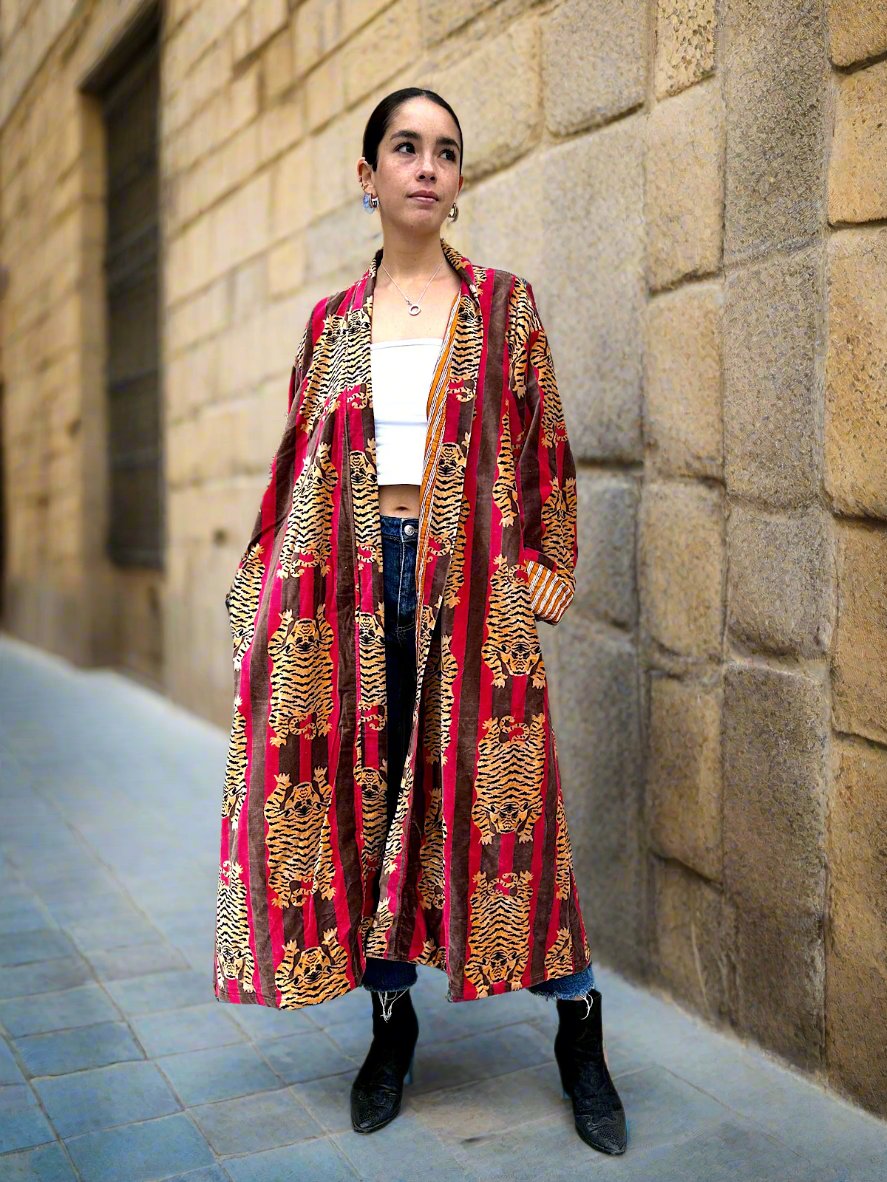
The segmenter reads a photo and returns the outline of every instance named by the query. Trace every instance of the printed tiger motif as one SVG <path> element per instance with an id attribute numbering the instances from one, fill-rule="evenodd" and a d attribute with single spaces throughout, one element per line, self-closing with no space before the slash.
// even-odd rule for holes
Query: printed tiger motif
<path id="1" fill-rule="evenodd" d="M 228 609 L 233 648 L 233 665 L 236 670 L 241 669 L 242 661 L 254 637 L 255 619 L 258 607 L 264 573 L 262 558 L 264 552 L 261 543 L 256 543 L 249 551 L 237 571 L 225 601 Z"/>
<path id="2" fill-rule="evenodd" d="M 509 386 L 519 401 L 526 397 L 528 356 L 525 343 L 538 320 L 530 300 L 526 280 L 516 275 L 510 296 L 506 332 L 506 339 L 509 361 Z"/>
<path id="3" fill-rule="evenodd" d="M 432 939 L 426 939 L 424 942 L 416 963 L 435 966 L 446 971 L 446 950 L 443 946 L 437 945 Z"/>
<path id="4" fill-rule="evenodd" d="M 324 817 L 313 874 L 313 889 L 325 900 L 332 900 L 335 895 L 334 877 L 335 871 L 331 839 L 331 833 L 330 814 L 328 810 Z"/>
<path id="5" fill-rule="evenodd" d="M 555 896 L 560 899 L 566 899 L 570 896 L 572 864 L 572 854 L 563 798 L 559 791 L 558 794 L 556 812 L 556 825 L 557 829 L 555 853 L 556 864 L 555 879 Z"/>
<path id="6" fill-rule="evenodd" d="M 357 611 L 359 671 L 359 700 L 358 711 L 360 720 L 374 730 L 381 730 L 385 726 L 387 697 L 385 637 L 384 628 L 384 602 L 379 602 L 376 612 Z"/>
<path id="7" fill-rule="evenodd" d="M 572 555 L 573 535 L 570 523 L 576 520 L 577 506 L 576 483 L 574 478 L 567 478 L 562 491 L 557 476 L 552 479 L 552 490 L 542 505 L 542 519 L 544 531 L 544 544 L 546 553 L 555 559 L 561 568 L 568 570 L 572 569 Z"/>
<path id="8" fill-rule="evenodd" d="M 444 852 L 446 837 L 446 825 L 442 807 L 441 787 L 437 781 L 426 787 L 427 801 L 419 859 L 420 863 L 417 890 L 420 906 L 425 909 L 443 909 L 445 893 L 445 867 Z"/>
<path id="9" fill-rule="evenodd" d="M 447 758 L 445 748 L 451 736 L 451 721 L 454 698 L 453 684 L 459 672 L 458 663 L 451 650 L 451 636 L 441 632 L 439 645 L 432 645 L 426 665 L 425 722 L 423 729 L 423 740 L 425 755 L 430 762 L 445 765 Z"/>
<path id="10" fill-rule="evenodd" d="M 232 831 L 236 831 L 241 808 L 246 796 L 246 784 L 245 779 L 248 763 L 246 736 L 246 718 L 239 708 L 242 702 L 239 695 L 235 698 L 233 719 L 228 744 L 221 817 L 229 819 Z"/>
<path id="11" fill-rule="evenodd" d="M 491 880 L 480 870 L 472 878 L 475 885 L 470 898 L 471 932 L 469 939 L 469 955 L 465 965 L 465 975 L 475 988 L 479 996 L 488 996 L 492 984 L 508 981 L 512 988 L 518 988 L 529 957 L 529 916 L 532 892 L 532 871 L 525 870 L 518 872 L 507 872 Z"/>
<path id="12" fill-rule="evenodd" d="M 508 677 L 531 677 L 533 686 L 539 688 L 545 685 L 545 670 L 538 630 L 532 610 L 527 584 L 514 577 L 521 565 L 510 566 L 501 553 L 494 560 L 495 570 L 491 578 L 488 616 L 488 633 L 481 649 L 483 660 L 493 673 L 493 685 L 505 686 Z"/>
<path id="13" fill-rule="evenodd" d="M 546 978 L 556 978 L 570 975 L 574 972 L 573 963 L 572 948 L 569 929 L 565 927 L 557 930 L 555 940 L 545 954 L 545 968 Z"/>
<path id="14" fill-rule="evenodd" d="M 539 437 L 543 447 L 552 448 L 567 441 L 567 434 L 558 392 L 551 353 L 546 333 L 537 320 L 536 325 L 538 332 L 530 344 L 529 359 L 530 372 L 534 374 L 537 385 L 545 394 L 542 404 L 542 414 L 539 431 Z"/>
<path id="15" fill-rule="evenodd" d="M 467 297 L 460 296 L 460 302 L 457 310 L 460 326 L 464 325 L 463 331 L 457 331 L 454 337 L 448 373 L 448 394 L 462 403 L 476 397 L 476 376 L 479 370 L 484 337 L 481 316 L 472 300 Z"/>
<path id="16" fill-rule="evenodd" d="M 534 716 L 529 724 L 518 722 L 512 714 L 488 719 L 484 721 L 484 735 L 479 744 L 478 768 L 475 779 L 475 797 L 472 807 L 472 820 L 481 832 L 481 844 L 489 844 L 496 833 L 515 833 L 520 842 L 532 841 L 532 829 L 541 815 L 543 800 L 538 788 L 542 780 L 545 756 L 545 737 L 544 714 Z"/>
<path id="17" fill-rule="evenodd" d="M 470 501 L 467 497 L 463 496 L 456 542 L 448 569 L 444 594 L 444 601 L 449 608 L 455 607 L 460 601 L 460 591 L 463 585 L 464 577 L 465 554 L 467 549 L 467 534 L 466 523 L 471 506 Z"/>
<path id="18" fill-rule="evenodd" d="M 299 617 L 294 620 L 292 609 L 286 609 L 281 615 L 279 624 L 268 642 L 268 652 L 272 662 L 271 678 L 272 696 L 269 725 L 274 734 L 270 741 L 275 746 L 284 746 L 291 733 L 309 738 L 328 734 L 331 729 L 330 717 L 333 710 L 332 679 L 333 662 L 330 654 L 334 638 L 332 630 L 326 620 L 324 606 L 321 602 L 314 617 Z"/>
<path id="19" fill-rule="evenodd" d="M 438 451 L 434 467 L 435 490 L 432 503 L 431 519 L 429 523 L 429 537 L 436 545 L 438 553 L 449 553 L 457 522 L 452 517 L 461 510 L 461 497 L 457 498 L 464 486 L 464 473 L 467 463 L 467 450 L 469 439 L 467 434 L 462 443 L 443 443 Z"/>
<path id="20" fill-rule="evenodd" d="M 515 459 L 510 438 L 507 410 L 500 429 L 499 451 L 497 457 L 497 475 L 492 487 L 492 499 L 499 511 L 503 527 L 512 527 L 518 519 L 519 507 L 516 485 Z"/>
<path id="21" fill-rule="evenodd" d="M 269 887 L 273 895 L 273 902 L 276 907 L 302 906 L 316 887 L 315 879 L 318 863 L 322 862 L 321 837 L 332 794 L 325 767 L 314 768 L 314 783 L 307 781 L 292 785 L 288 774 L 275 775 L 276 785 L 264 804 L 264 815 L 268 826 L 266 839 Z"/>
<path id="22" fill-rule="evenodd" d="M 402 851 L 401 838 L 401 832 L 406 815 L 408 803 L 412 798 L 414 783 L 414 774 L 408 758 L 405 764 L 401 787 L 397 797 L 391 823 L 386 841 L 384 860 L 384 869 L 389 874 L 395 870 Z"/>
<path id="23" fill-rule="evenodd" d="M 364 940 L 365 956 L 370 957 L 385 957 L 387 949 L 387 937 L 393 923 L 393 917 L 383 883 L 380 892 L 380 900 L 376 908 L 374 915 L 370 917 L 370 925 Z"/>
<path id="24" fill-rule="evenodd" d="M 321 1003 L 348 990 L 350 986 L 347 974 L 347 951 L 338 941 L 335 928 L 323 932 L 322 943 L 316 947 L 300 949 L 295 940 L 286 943 L 284 957 L 275 970 L 275 986 L 281 993 L 280 1008 L 297 1008 L 301 1006 Z"/>
<path id="25" fill-rule="evenodd" d="M 350 469 L 354 511 L 354 520 L 359 563 L 373 562 L 380 568 L 382 563 L 381 528 L 379 519 L 376 456 L 376 443 L 374 439 L 368 439 L 365 450 L 355 450 L 350 453 Z"/>
<path id="26" fill-rule="evenodd" d="M 364 882 L 381 866 L 388 821 L 387 816 L 387 761 L 383 759 L 381 769 L 357 765 L 354 773 L 355 783 L 359 786 L 361 800 L 363 845 L 361 854 Z"/>
<path id="27" fill-rule="evenodd" d="M 242 867 L 235 861 L 225 860 L 220 869 L 217 894 L 216 938 L 217 994 L 224 992 L 226 980 L 235 980 L 245 993 L 255 993 L 254 975 L 255 971 L 255 961 L 250 946 L 247 906 L 247 890 L 242 878 Z"/>
<path id="28" fill-rule="evenodd" d="M 320 421 L 332 412 L 339 398 L 339 393 L 351 384 L 347 379 L 348 353 L 348 337 L 341 330 L 342 318 L 332 313 L 325 318 L 321 336 L 315 344 L 300 401 L 299 430 L 309 437 Z M 336 391 L 331 398 L 330 391 Z"/>
<path id="29" fill-rule="evenodd" d="M 305 465 L 294 485 L 290 511 L 288 516 L 277 569 L 277 577 L 284 578 L 300 574 L 303 570 L 316 566 L 325 574 L 330 572 L 329 558 L 331 550 L 333 494 L 340 478 L 330 459 L 330 445 L 323 443 L 318 446 L 315 458 L 306 460 Z"/>

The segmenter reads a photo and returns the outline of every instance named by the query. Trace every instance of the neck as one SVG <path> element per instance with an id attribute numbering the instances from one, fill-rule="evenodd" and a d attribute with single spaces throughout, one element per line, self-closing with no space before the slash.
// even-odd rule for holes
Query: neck
<path id="1" fill-rule="evenodd" d="M 386 228 L 383 235 L 383 256 L 381 262 L 399 284 L 411 295 L 416 295 L 410 288 L 426 283 L 439 266 L 434 282 L 446 277 L 446 261 L 440 242 L 440 234 L 436 231 L 421 237 L 412 234 L 406 235 L 393 228 Z M 382 287 L 389 284 L 390 280 L 380 264 L 377 275 L 377 284 Z"/>

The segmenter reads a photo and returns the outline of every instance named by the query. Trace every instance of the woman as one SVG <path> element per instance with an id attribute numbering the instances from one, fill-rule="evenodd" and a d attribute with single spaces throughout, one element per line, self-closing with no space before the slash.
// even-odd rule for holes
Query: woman
<path id="1" fill-rule="evenodd" d="M 462 133 L 453 109 L 434 91 L 405 87 L 382 99 L 367 122 L 358 170 L 365 208 L 381 217 L 383 244 L 358 282 L 317 302 L 304 329 L 290 378 L 287 420 L 252 534 L 226 597 L 233 639 L 236 693 L 224 795 L 214 983 L 218 1000 L 290 1008 L 316 1004 L 361 985 L 372 993 L 373 1040 L 351 1091 L 352 1125 L 363 1133 L 381 1128 L 397 1115 L 419 1031 L 409 991 L 421 962 L 448 974 L 448 1000 L 459 1002 L 524 988 L 558 1003 L 555 1054 L 580 1137 L 605 1153 L 625 1151 L 625 1116 L 604 1056 L 600 1010 L 573 869 L 536 620 L 557 623 L 572 598 L 577 551 L 575 474 L 547 340 L 529 282 L 511 272 L 474 265 L 439 236 L 462 188 Z"/>

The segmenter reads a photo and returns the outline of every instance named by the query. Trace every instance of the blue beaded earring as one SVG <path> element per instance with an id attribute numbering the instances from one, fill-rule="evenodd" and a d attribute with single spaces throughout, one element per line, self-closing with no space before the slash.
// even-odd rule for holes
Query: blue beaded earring
<path id="1" fill-rule="evenodd" d="M 363 197 L 363 207 L 366 212 L 372 214 L 378 206 L 378 197 L 373 195 L 372 197 L 368 192 L 364 192 Z"/>

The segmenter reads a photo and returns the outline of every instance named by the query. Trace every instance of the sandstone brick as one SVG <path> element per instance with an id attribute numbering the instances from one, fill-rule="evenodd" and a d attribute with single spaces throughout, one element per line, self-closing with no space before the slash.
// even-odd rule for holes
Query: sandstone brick
<path id="1" fill-rule="evenodd" d="M 715 67 L 715 46 L 717 21 L 716 0 L 658 0 L 655 72 L 655 87 L 657 98 L 680 91 L 711 73 Z"/>
<path id="2" fill-rule="evenodd" d="M 657 104 L 649 117 L 645 204 L 648 239 L 647 279 L 652 289 L 668 286 L 687 276 L 711 273 L 720 267 L 722 238 L 724 130 L 719 87 L 713 80 Z"/>
<path id="3" fill-rule="evenodd" d="M 887 60 L 838 78 L 835 126 L 829 169 L 828 217 L 831 223 L 864 222 L 887 217 L 887 119 L 882 118 L 887 105 Z"/>
<path id="4" fill-rule="evenodd" d="M 887 1110 L 887 1058 L 872 1053 L 874 1047 L 887 1046 L 887 979 L 884 972 L 887 955 L 887 850 L 882 836 L 887 832 L 887 751 L 869 743 L 840 739 L 835 743 L 836 769 L 829 810 L 829 920 L 827 950 L 828 989 L 826 996 L 826 1052 L 830 1080 L 848 1090 L 878 1114 Z"/>
<path id="5" fill-rule="evenodd" d="M 698 874 L 719 881 L 722 872 L 721 837 L 721 697 L 719 687 L 696 680 L 682 680 L 653 674 L 650 685 L 650 742 L 648 776 L 650 838 L 655 851 L 664 856 L 678 860 Z"/>
<path id="6" fill-rule="evenodd" d="M 720 495 L 710 489 L 687 483 L 650 482 L 644 489 L 640 521 L 640 553 L 642 608 L 645 630 L 668 653 L 687 658 L 715 660 L 720 656 L 722 639 L 722 588 L 724 568 L 723 515 Z"/>
<path id="7" fill-rule="evenodd" d="M 495 6 L 497 0 L 421 0 L 422 39 L 428 44 L 433 44 L 443 39 Z"/>
<path id="8" fill-rule="evenodd" d="M 328 57 L 307 75 L 303 82 L 305 99 L 306 125 L 309 130 L 313 131 L 327 123 L 345 107 L 345 67 L 341 52 Z"/>
<path id="9" fill-rule="evenodd" d="M 845 66 L 870 58 L 887 51 L 887 7 L 880 3 L 861 3 L 857 0 L 828 0 L 827 10 L 829 46 L 831 60 L 837 65 Z"/>
<path id="10" fill-rule="evenodd" d="M 558 626 L 560 675 L 569 692 L 561 695 L 557 740 L 564 795 L 582 906 L 594 958 L 602 957 L 625 966 L 628 971 L 642 972 L 647 958 L 645 879 L 640 833 L 643 786 L 640 749 L 637 655 L 630 637 L 614 639 L 596 634 L 572 607 Z"/>
<path id="11" fill-rule="evenodd" d="M 296 235 L 279 243 L 268 254 L 268 274 L 269 294 L 273 297 L 293 294 L 303 285 L 306 271 L 306 254 L 305 241 L 303 235 Z"/>
<path id="12" fill-rule="evenodd" d="M 820 311 L 823 299 L 820 247 L 811 247 L 789 257 L 777 257 L 765 263 L 748 266 L 728 276 L 725 289 L 725 400 L 724 417 L 725 473 L 728 490 L 776 506 L 790 509 L 810 503 L 821 487 L 821 444 L 818 431 L 821 380 L 818 374 L 817 354 L 820 347 Z"/>
<path id="13" fill-rule="evenodd" d="M 828 267 L 828 348 L 826 359 L 825 426 L 825 485 L 837 509 L 848 514 L 887 517 L 887 309 L 883 295 L 887 282 L 887 229 L 834 235 L 829 244 Z"/>
<path id="14" fill-rule="evenodd" d="M 262 56 L 262 69 L 263 97 L 265 103 L 273 102 L 288 90 L 295 83 L 295 67 L 293 57 L 292 37 L 288 27 L 284 27 L 266 46 Z"/>
<path id="15" fill-rule="evenodd" d="M 644 227 L 642 212 L 643 174 L 643 117 L 622 119 L 611 126 L 548 150 L 536 161 L 548 187 L 541 212 L 526 232 L 539 236 L 545 247 L 544 266 L 535 279 L 530 275 L 548 333 L 562 397 L 570 413 L 571 444 L 578 460 L 632 461 L 642 459 L 641 417 L 642 389 Z"/>
<path id="16" fill-rule="evenodd" d="M 826 110 L 830 70 L 823 50 L 820 5 L 799 6 L 795 0 L 750 0 L 742 4 L 730 4 L 724 8 L 725 35 L 724 46 L 729 65 L 724 77 L 727 129 L 725 232 L 725 261 L 729 263 L 780 249 L 790 249 L 821 234 L 821 198 L 826 156 Z"/>
<path id="17" fill-rule="evenodd" d="M 459 248 L 486 266 L 500 267 L 527 277 L 535 286 L 548 266 L 546 246 L 542 235 L 527 232 L 549 198 L 549 179 L 538 155 L 531 152 L 506 170 L 486 176 L 475 185 L 467 186 L 458 200 L 460 219 L 445 236 L 450 240 L 459 239 Z"/>
<path id="18" fill-rule="evenodd" d="M 810 658 L 828 651 L 833 627 L 831 607 L 834 596 L 831 519 L 818 506 L 793 517 L 776 516 L 742 504 L 733 504 L 728 521 L 728 627 L 733 638 L 749 648 Z"/>
<path id="19" fill-rule="evenodd" d="M 811 1069 L 819 1065 L 823 1031 L 824 980 L 825 834 L 828 727 L 827 689 L 814 678 L 761 667 L 730 664 L 725 669 L 723 726 L 724 844 L 724 887 L 730 903 L 735 984 L 734 1021 L 745 1031 L 801 1066 Z"/>
<path id="20" fill-rule="evenodd" d="M 887 581 L 887 530 L 869 524 L 838 521 L 836 525 L 838 602 L 836 631 L 833 658 L 833 722 L 838 730 L 857 734 L 882 743 L 887 742 Z"/>
<path id="21" fill-rule="evenodd" d="M 723 290 L 720 284 L 691 285 L 653 300 L 647 311 L 645 362 L 645 430 L 648 459 L 653 473 L 721 478 L 723 472 L 722 345 Z"/>
<path id="22" fill-rule="evenodd" d="M 524 20 L 508 27 L 505 32 L 485 40 L 475 52 L 461 57 L 456 63 L 441 70 L 434 83 L 434 88 L 443 94 L 460 95 L 460 102 L 454 105 L 462 126 L 465 144 L 463 171 L 467 183 L 472 183 L 484 174 L 503 168 L 524 154 L 538 139 L 541 126 L 541 88 L 538 72 L 538 30 L 535 21 Z"/>
<path id="23" fill-rule="evenodd" d="M 291 149 L 303 138 L 305 131 L 303 112 L 302 96 L 298 94 L 264 109 L 260 114 L 257 121 L 258 147 L 260 165 L 264 165 L 284 152 Z"/>
<path id="24" fill-rule="evenodd" d="M 346 25 L 353 29 L 354 13 L 363 11 L 369 5 L 352 3 L 340 4 L 338 0 L 305 0 L 295 8 L 292 26 L 293 47 L 296 76 L 300 77 L 305 74 L 325 56 L 342 43 Z"/>
<path id="25" fill-rule="evenodd" d="M 271 229 L 272 240 L 276 241 L 306 227 L 316 209 L 312 205 L 315 184 L 314 180 L 312 155 L 319 147 L 310 139 L 297 145 L 278 160 L 270 169 Z M 335 173 L 330 169 L 330 180 L 334 179 Z"/>
<path id="26" fill-rule="evenodd" d="M 726 951 L 723 938 L 722 895 L 719 889 L 676 864 L 663 863 L 656 860 L 653 869 L 654 917 L 658 977 L 681 998 L 688 1001 L 711 1022 L 726 1017 Z"/>
<path id="27" fill-rule="evenodd" d="M 635 541 L 638 495 L 638 485 L 630 477 L 614 477 L 580 470 L 577 475 L 578 503 L 578 546 L 579 556 L 576 573 L 576 590 L 571 610 L 630 629 L 636 623 L 638 609 L 635 567 Z"/>
<path id="28" fill-rule="evenodd" d="M 346 103 L 350 105 L 360 100 L 375 87 L 409 64 L 414 67 L 422 52 L 418 4 L 418 0 L 400 0 L 397 4 L 382 12 L 378 17 L 355 34 L 343 47 L 343 68 Z"/>
<path id="29" fill-rule="evenodd" d="M 557 135 L 570 134 L 612 118 L 643 103 L 646 83 L 646 2 L 639 0 L 564 0 L 542 18 L 542 67 L 546 126 Z"/>

